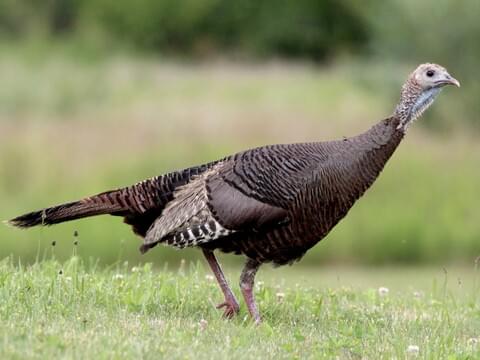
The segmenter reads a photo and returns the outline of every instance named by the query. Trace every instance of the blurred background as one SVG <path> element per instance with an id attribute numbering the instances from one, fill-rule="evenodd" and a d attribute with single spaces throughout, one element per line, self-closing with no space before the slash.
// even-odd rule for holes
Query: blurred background
<path id="1" fill-rule="evenodd" d="M 470 266 L 480 254 L 480 224 L 478 205 L 480 198 L 480 83 L 478 63 L 480 56 L 480 2 L 476 0 L 387 0 L 322 0 L 201 0 L 48 0 L 0 0 L 0 219 L 6 219 L 25 212 L 123 186 L 176 169 L 210 161 L 247 148 L 265 144 L 325 140 L 354 135 L 392 113 L 401 87 L 409 72 L 422 62 L 438 62 L 462 83 L 461 89 L 446 89 L 425 116 L 414 125 L 374 186 L 329 236 L 306 255 L 300 265 L 408 265 L 442 266 L 449 263 Z M 143 257 L 137 251 L 141 241 L 118 218 L 100 217 L 47 228 L 22 231 L 0 225 L 0 258 L 11 255 L 25 263 L 47 256 L 65 259 L 75 252 L 83 258 L 109 265 L 118 261 L 168 263 L 200 257 L 198 250 L 177 251 L 160 246 Z M 239 258 L 225 256 L 226 261 L 239 262 Z"/>

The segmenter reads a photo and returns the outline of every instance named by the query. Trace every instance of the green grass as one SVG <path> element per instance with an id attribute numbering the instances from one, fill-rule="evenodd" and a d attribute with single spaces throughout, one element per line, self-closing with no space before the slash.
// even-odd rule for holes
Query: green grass
<path id="1" fill-rule="evenodd" d="M 2 359 L 61 358 L 128 359 L 132 358 L 231 359 L 309 359 L 412 358 L 435 359 L 472 359 L 480 357 L 480 313 L 478 273 L 473 270 L 462 270 L 462 278 L 450 278 L 448 272 L 417 269 L 396 270 L 312 269 L 293 267 L 260 271 L 255 293 L 265 322 L 257 328 L 253 325 L 242 303 L 240 315 L 232 321 L 223 321 L 214 305 L 221 301 L 221 294 L 215 282 L 208 277 L 203 266 L 190 266 L 183 264 L 177 269 L 154 270 L 150 264 L 131 268 L 127 263 L 107 268 L 99 268 L 93 263 L 86 264 L 75 256 L 63 264 L 54 260 L 45 260 L 26 267 L 5 259 L 0 264 L 0 355 Z M 377 288 L 365 284 L 370 279 L 374 284 L 381 279 L 383 286 L 403 284 L 401 289 L 391 288 L 387 295 L 381 295 Z M 408 353 L 409 346 L 419 346 L 419 355 Z M 361 278 L 365 283 L 347 284 Z M 325 287 L 325 281 L 336 285 Z M 403 275 L 403 281 L 397 281 Z"/>

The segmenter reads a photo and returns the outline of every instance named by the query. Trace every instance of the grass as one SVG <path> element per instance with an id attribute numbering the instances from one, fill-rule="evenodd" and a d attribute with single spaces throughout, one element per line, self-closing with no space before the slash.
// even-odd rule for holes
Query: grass
<path id="1" fill-rule="evenodd" d="M 240 316 L 231 321 L 223 321 L 214 306 L 222 297 L 217 285 L 206 273 L 203 266 L 182 264 L 176 269 L 154 270 L 150 264 L 132 267 L 125 263 L 102 269 L 93 262 L 86 263 L 76 256 L 63 263 L 55 260 L 44 260 L 29 266 L 14 264 L 10 257 L 0 262 L 0 358 L 7 359 L 79 358 L 112 359 L 149 358 L 192 359 L 310 359 L 393 359 L 415 358 L 430 359 L 472 359 L 480 357 L 480 330 L 479 273 L 472 270 L 463 271 L 461 280 L 451 278 L 440 271 L 438 281 L 433 281 L 432 270 L 362 270 L 355 276 L 352 270 L 291 267 L 260 271 L 256 289 L 259 306 L 264 316 L 264 323 L 258 327 L 253 326 L 242 303 Z M 341 286 L 359 278 L 375 283 L 381 279 L 383 286 L 403 283 L 396 280 L 403 275 L 405 288 L 387 291 L 359 283 Z M 329 287 L 323 281 L 338 284 Z"/>

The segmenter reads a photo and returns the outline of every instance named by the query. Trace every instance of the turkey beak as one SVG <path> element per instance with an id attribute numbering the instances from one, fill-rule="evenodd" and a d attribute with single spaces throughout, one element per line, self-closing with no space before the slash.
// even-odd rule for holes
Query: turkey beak
<path id="1" fill-rule="evenodd" d="M 446 73 L 445 75 L 445 79 L 441 80 L 438 84 L 442 86 L 447 85 L 456 85 L 454 86 L 460 87 L 460 83 L 457 79 L 453 78 L 450 74 Z"/>

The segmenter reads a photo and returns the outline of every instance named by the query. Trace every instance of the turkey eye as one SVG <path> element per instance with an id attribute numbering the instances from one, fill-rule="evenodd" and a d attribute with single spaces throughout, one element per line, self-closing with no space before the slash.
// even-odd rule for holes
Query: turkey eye
<path id="1" fill-rule="evenodd" d="M 429 77 L 431 77 L 436 73 L 432 70 L 428 70 L 426 73 L 426 75 Z"/>

